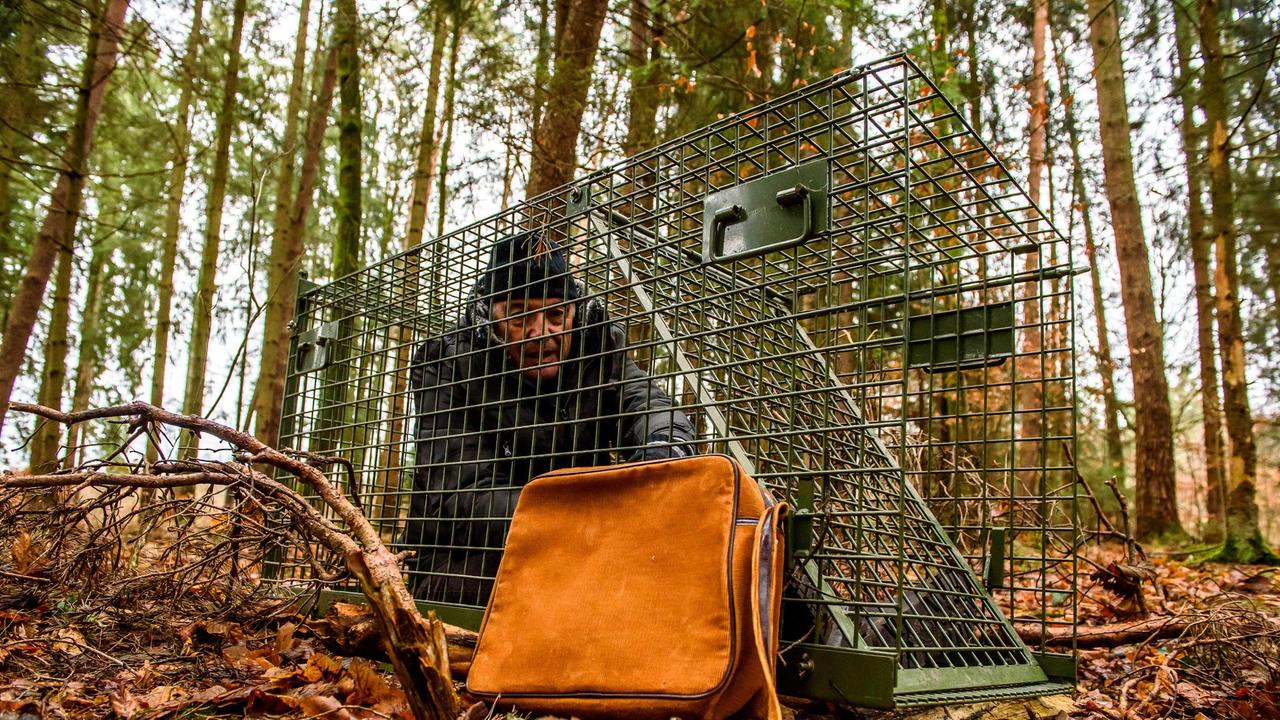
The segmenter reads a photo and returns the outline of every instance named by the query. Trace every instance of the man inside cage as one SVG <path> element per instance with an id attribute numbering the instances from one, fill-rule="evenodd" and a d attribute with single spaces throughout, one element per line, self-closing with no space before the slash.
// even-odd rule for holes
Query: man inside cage
<path id="1" fill-rule="evenodd" d="M 418 552 L 411 565 L 415 595 L 438 602 L 485 605 L 492 588 L 510 520 L 522 487 L 534 477 L 555 469 L 688 456 L 693 453 L 694 427 L 666 393 L 628 357 L 624 327 L 607 319 L 603 306 L 570 271 L 566 258 L 555 242 L 537 230 L 498 240 L 463 315 L 452 329 L 416 348 L 410 376 L 417 420 L 414 489 L 403 544 Z"/>

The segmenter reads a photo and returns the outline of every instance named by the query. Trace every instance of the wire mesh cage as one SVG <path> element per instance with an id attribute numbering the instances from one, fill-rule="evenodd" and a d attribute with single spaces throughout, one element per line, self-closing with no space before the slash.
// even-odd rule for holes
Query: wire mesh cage
<path id="1" fill-rule="evenodd" d="M 348 458 L 354 470 L 348 486 L 390 544 L 417 552 L 406 571 L 417 597 L 451 623 L 478 626 L 518 488 L 542 471 L 676 452 L 725 453 L 797 509 L 788 532 L 792 571 L 784 602 L 782 688 L 786 692 L 868 706 L 891 707 L 1060 691 L 1074 673 L 1074 659 L 1023 643 L 1018 628 L 1044 638 L 1075 620 L 1076 491 L 1071 249 L 987 147 L 909 57 L 895 56 L 847 71 L 676 140 L 321 287 L 300 291 L 281 437 L 283 447 Z M 305 557 L 281 557 L 272 576 L 283 584 L 310 573 Z"/>

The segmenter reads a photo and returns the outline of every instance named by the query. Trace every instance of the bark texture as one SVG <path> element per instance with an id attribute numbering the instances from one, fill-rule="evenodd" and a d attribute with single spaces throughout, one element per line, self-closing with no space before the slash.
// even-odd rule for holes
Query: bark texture
<path id="1" fill-rule="evenodd" d="M 70 321 L 71 288 L 74 265 L 74 233 L 58 248 L 58 259 L 48 331 L 43 350 L 44 362 L 38 394 L 38 402 L 47 407 L 61 408 L 67 373 L 68 332 Z M 30 463 L 33 473 L 49 473 L 58 466 L 61 431 L 56 423 L 41 423 L 33 437 Z"/>
<path id="2" fill-rule="evenodd" d="M 1121 280 L 1121 290 L 1134 386 L 1135 426 L 1136 532 L 1141 540 L 1182 534 L 1182 526 L 1178 518 L 1172 441 L 1172 419 L 1165 372 L 1162 329 L 1156 317 L 1148 250 L 1144 234 L 1134 177 L 1121 44 L 1115 3 L 1104 0 L 1088 0 L 1089 34 L 1099 106 L 1105 178 Z"/>
<path id="3" fill-rule="evenodd" d="M 100 323 L 104 282 L 104 270 L 109 260 L 111 245 L 109 240 L 100 237 L 95 245 L 87 273 L 84 307 L 78 332 L 78 354 L 71 406 L 71 412 L 79 412 L 88 408 L 98 367 L 98 346 L 100 335 Z M 76 467 L 84 461 L 76 456 L 83 456 L 83 425 L 73 425 L 68 430 L 66 468 Z"/>
<path id="4" fill-rule="evenodd" d="M 88 159 L 92 148 L 93 136 L 110 76 L 114 69 L 128 0 L 108 0 L 96 32 L 91 33 L 73 128 L 68 136 L 59 171 L 47 212 L 11 305 L 0 346 L 0 428 L 2 428 L 16 379 L 21 370 L 27 348 L 53 268 L 58 248 L 69 245 L 79 214 Z"/>
<path id="5" fill-rule="evenodd" d="M 359 18 L 355 0 L 338 0 L 335 5 L 334 41 L 337 52 L 337 75 L 339 99 L 338 140 L 339 146 L 337 230 L 333 259 L 333 275 L 335 279 L 346 275 L 358 269 L 361 256 L 361 216 L 362 212 L 361 159 L 362 115 L 360 82 L 359 37 Z"/>
<path id="6" fill-rule="evenodd" d="M 299 124 L 306 77 L 307 29 L 310 11 L 310 0 L 302 0 L 296 37 L 292 79 L 285 114 L 285 131 L 282 138 L 283 158 L 277 179 L 272 242 L 268 265 L 268 292 L 264 314 L 263 345 L 253 399 L 254 405 L 255 435 L 270 445 L 277 445 L 289 340 L 288 324 L 292 317 L 297 285 L 297 267 L 301 252 L 295 250 L 290 231 L 290 212 L 293 206 Z M 315 56 L 318 63 L 322 57 L 318 50 Z"/>
<path id="7" fill-rule="evenodd" d="M 461 41 L 465 31 L 464 18 L 461 11 L 455 11 L 452 15 L 453 26 L 450 41 L 448 68 L 445 90 L 444 105 L 442 112 L 442 136 L 440 142 L 438 173 L 435 179 L 437 184 L 437 201 L 436 238 L 442 237 L 445 231 L 448 200 L 448 182 L 449 162 L 456 111 L 455 106 L 458 80 L 457 73 Z M 438 243 L 435 247 L 435 259 L 437 269 L 444 260 L 440 252 L 443 248 Z"/>
<path id="8" fill-rule="evenodd" d="M 233 22 L 224 77 L 222 99 L 218 115 L 212 172 L 207 203 L 203 245 L 198 283 L 193 311 L 192 329 L 184 394 L 183 413 L 190 415 L 202 414 L 207 360 L 216 288 L 216 275 L 220 249 L 222 216 L 229 170 L 230 144 L 235 122 L 241 54 L 240 50 L 247 0 L 236 0 L 233 9 Z M 183 457 L 192 457 L 196 452 L 196 438 L 191 432 L 182 434 L 180 452 Z"/>
<path id="9" fill-rule="evenodd" d="M 408 228 L 404 244 L 405 249 L 422 243 L 426 218 L 426 209 L 430 200 L 432 181 L 434 177 L 439 147 L 436 128 L 441 75 L 444 58 L 444 48 L 448 35 L 448 16 L 442 7 L 436 7 L 433 12 L 432 50 L 429 69 L 426 103 L 423 116 L 413 178 Z"/>
<path id="10" fill-rule="evenodd" d="M 627 134 L 622 147 L 625 156 L 632 157 L 656 144 L 657 113 L 660 103 L 660 82 L 663 75 L 661 54 L 663 26 L 662 6 L 657 2 L 646 0 L 632 0 L 628 51 L 630 68 L 630 93 L 628 101 L 628 117 Z"/>
<path id="11" fill-rule="evenodd" d="M 1045 345 L 1042 302 L 1037 285 L 1028 284 L 1029 295 L 1022 302 L 1022 333 L 1023 356 L 1018 363 L 1017 411 L 1018 415 L 1018 464 L 1024 470 L 1020 474 L 1021 493 L 1029 495 L 1041 494 L 1042 473 L 1034 469 L 1045 465 L 1043 457 L 1044 411 L 1046 387 L 1042 379 L 1053 369 L 1042 366 L 1041 351 Z M 1047 106 L 1045 70 L 1048 0 L 1033 0 L 1032 45 L 1032 66 L 1028 84 L 1029 104 L 1028 193 L 1035 207 L 1040 207 L 1042 180 L 1045 166 Z M 1025 255 L 1024 272 L 1034 274 L 1041 265 L 1038 249 Z M 1038 239 L 1039 219 L 1035 215 L 1027 229 L 1033 241 Z"/>
<path id="12" fill-rule="evenodd" d="M 600 36 L 608 6 L 606 0 L 557 0 L 556 30 L 551 72 L 545 97 L 555 99 L 545 105 L 534 133 L 529 181 L 526 190 L 526 197 L 531 198 L 569 182 L 573 177 L 577 164 L 577 144 Z"/>
<path id="13" fill-rule="evenodd" d="M 276 331 L 265 337 L 258 383 L 255 393 L 255 435 L 270 445 L 278 444 L 286 376 L 288 369 L 288 330 L 295 314 L 300 265 L 305 245 L 305 232 L 321 160 L 324 138 L 336 83 L 336 51 L 331 48 L 324 55 L 323 69 L 317 95 L 308 117 L 304 143 L 303 161 L 299 175 L 297 192 L 293 200 L 282 242 L 278 249 L 274 241 L 270 263 L 272 273 L 279 272 L 279 284 L 266 310 L 265 327 Z"/>
<path id="14" fill-rule="evenodd" d="M 10 81 L 0 85 L 0 326 L 6 321 L 13 281 L 9 274 L 8 265 L 13 254 L 12 235 L 13 198 L 11 190 L 14 167 L 19 161 L 23 145 L 22 137 L 27 131 L 28 108 L 33 104 L 32 80 L 36 58 L 36 24 L 32 16 L 35 4 L 30 0 L 18 0 L 13 9 L 16 19 L 14 50 L 11 64 L 6 68 Z"/>
<path id="15" fill-rule="evenodd" d="M 1086 257 L 1090 272 L 1098 364 L 1104 410 L 1104 433 L 1110 474 L 1119 478 L 1125 476 L 1125 461 L 1120 426 L 1120 414 L 1115 385 L 1115 364 L 1112 352 L 1101 281 L 1097 242 L 1094 235 L 1091 202 L 1084 179 L 1084 168 L 1079 149 L 1080 143 L 1079 131 L 1074 108 L 1074 97 L 1063 97 L 1064 120 L 1072 155 L 1072 183 L 1073 191 L 1082 220 Z M 1053 43 L 1060 88 L 1070 87 L 1068 68 L 1056 34 Z"/>
<path id="16" fill-rule="evenodd" d="M 1234 198 L 1231 176 L 1230 141 L 1217 0 L 1198 0 L 1201 46 L 1204 57 L 1203 99 L 1209 133 L 1208 167 L 1212 208 L 1211 219 L 1215 251 L 1215 285 L 1219 351 L 1222 361 L 1223 405 L 1228 441 L 1225 545 L 1218 559 L 1238 562 L 1279 561 L 1261 536 L 1256 498 L 1256 451 L 1248 396 L 1240 304 Z"/>
<path id="17" fill-rule="evenodd" d="M 1219 380 L 1215 341 L 1213 272 L 1208 238 L 1205 233 L 1205 214 L 1203 204 L 1203 162 L 1200 152 L 1200 133 L 1193 120 L 1196 105 L 1195 78 L 1191 69 L 1193 22 L 1196 10 L 1192 1 L 1180 0 L 1174 7 L 1175 32 L 1178 72 L 1177 80 L 1182 109 L 1180 130 L 1184 151 L 1188 193 L 1187 225 L 1193 270 L 1196 308 L 1198 357 L 1201 382 L 1200 392 L 1205 453 L 1207 522 L 1203 533 L 1206 540 L 1220 541 L 1223 537 L 1225 495 L 1224 454 Z"/>

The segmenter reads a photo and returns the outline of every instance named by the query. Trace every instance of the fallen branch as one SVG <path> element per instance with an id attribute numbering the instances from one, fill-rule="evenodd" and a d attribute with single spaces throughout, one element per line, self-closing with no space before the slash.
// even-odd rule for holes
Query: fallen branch
<path id="1" fill-rule="evenodd" d="M 1194 617 L 1163 616 L 1127 623 L 1116 623 L 1094 626 L 1078 626 L 1074 632 L 1075 646 L 1080 649 L 1107 648 L 1181 636 L 1199 619 Z M 1032 623 L 1017 623 L 1015 627 L 1019 635 L 1029 646 L 1046 646 L 1070 647 L 1073 637 L 1072 628 L 1067 626 L 1044 626 Z"/>
<path id="2" fill-rule="evenodd" d="M 148 429 L 157 423 L 216 437 L 237 450 L 237 459 L 245 465 L 235 470 L 224 464 L 212 464 L 204 471 L 169 474 L 78 473 L 21 478 L 7 473 L 0 481 L 0 488 L 30 488 L 37 478 L 47 486 L 95 486 L 169 487 L 179 479 L 189 485 L 215 483 L 245 486 L 280 500 L 297 513 L 308 535 L 342 558 L 369 600 L 388 657 L 406 693 L 414 715 L 421 720 L 454 719 L 460 714 L 460 703 L 449 676 L 449 660 L 444 626 L 431 612 L 424 621 L 404 583 L 398 558 L 385 547 L 378 533 L 361 510 L 332 485 L 322 471 L 297 456 L 271 448 L 254 437 L 202 417 L 179 415 L 139 401 L 131 404 L 67 413 L 28 403 L 12 403 L 11 408 L 67 425 L 109 418 L 130 418 L 131 430 Z M 343 522 L 350 534 L 340 532 L 334 524 L 315 511 L 302 510 L 309 503 L 289 487 L 250 467 L 259 464 L 285 471 L 309 488 Z"/>
<path id="3" fill-rule="evenodd" d="M 374 660 L 385 661 L 386 657 L 376 621 L 371 610 L 364 604 L 337 602 L 331 605 L 325 617 L 314 624 L 323 629 L 322 640 L 335 652 L 342 655 L 354 655 Z M 455 678 L 464 679 L 470 667 L 478 637 L 477 633 L 445 623 L 444 627 L 448 648 L 450 671 Z"/>

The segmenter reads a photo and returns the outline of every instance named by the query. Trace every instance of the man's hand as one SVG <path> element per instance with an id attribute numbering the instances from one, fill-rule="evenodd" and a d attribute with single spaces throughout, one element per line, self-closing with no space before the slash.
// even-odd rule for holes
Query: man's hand
<path id="1" fill-rule="evenodd" d="M 646 445 L 638 449 L 628 458 L 626 462 L 636 462 L 653 460 L 672 459 L 690 456 L 691 452 L 687 446 L 681 445 L 666 437 L 654 437 Z"/>

